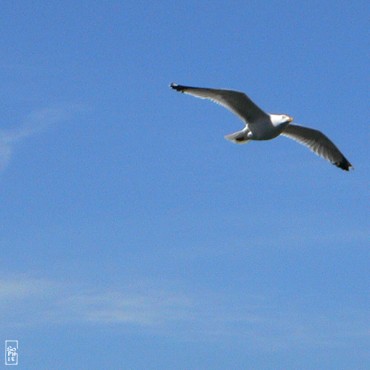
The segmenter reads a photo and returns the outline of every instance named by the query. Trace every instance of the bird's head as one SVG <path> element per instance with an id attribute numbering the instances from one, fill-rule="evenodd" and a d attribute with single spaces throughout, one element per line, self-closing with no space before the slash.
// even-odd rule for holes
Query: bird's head
<path id="1" fill-rule="evenodd" d="M 275 126 L 286 125 L 292 122 L 293 121 L 293 117 L 290 116 L 285 114 L 271 114 L 270 116 L 272 124 Z"/>

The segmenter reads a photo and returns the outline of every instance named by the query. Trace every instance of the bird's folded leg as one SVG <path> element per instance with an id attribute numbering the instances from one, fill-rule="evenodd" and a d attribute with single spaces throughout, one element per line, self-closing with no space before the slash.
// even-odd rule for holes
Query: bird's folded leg
<path id="1" fill-rule="evenodd" d="M 247 129 L 249 128 L 244 128 L 243 130 L 239 131 L 236 132 L 225 136 L 225 139 L 233 142 L 237 144 L 244 144 L 248 143 L 251 139 L 250 138 L 251 132 Z"/>

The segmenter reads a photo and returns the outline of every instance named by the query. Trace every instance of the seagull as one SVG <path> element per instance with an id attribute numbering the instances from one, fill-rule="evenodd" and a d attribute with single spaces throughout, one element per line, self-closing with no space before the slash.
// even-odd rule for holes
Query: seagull
<path id="1" fill-rule="evenodd" d="M 353 166 L 350 163 L 330 139 L 320 131 L 310 128 L 293 124 L 293 117 L 286 114 L 271 114 L 267 113 L 257 106 L 247 95 L 242 92 L 224 89 L 204 88 L 179 85 L 171 82 L 170 87 L 176 91 L 204 99 L 208 99 L 220 105 L 229 110 L 236 115 L 243 121 L 245 125 L 243 129 L 234 133 L 225 136 L 226 139 L 237 144 L 244 144 L 254 140 L 268 140 L 273 139 L 280 135 L 290 138 L 305 146 L 318 155 L 340 168 L 347 171 Z"/>

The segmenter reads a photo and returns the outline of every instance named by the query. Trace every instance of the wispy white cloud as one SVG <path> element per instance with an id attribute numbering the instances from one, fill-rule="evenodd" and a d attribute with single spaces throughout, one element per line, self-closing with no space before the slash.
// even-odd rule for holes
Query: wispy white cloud
<path id="1" fill-rule="evenodd" d="M 172 321 L 183 320 L 190 320 L 189 308 L 193 305 L 186 296 L 153 288 L 140 286 L 121 288 L 114 287 L 110 288 L 89 288 L 79 284 L 67 283 L 62 284 L 54 281 L 32 278 L 24 276 L 18 276 L 11 279 L 0 279 L 0 325 L 37 325 L 48 322 L 58 324 L 73 322 L 103 324 L 132 324 L 140 326 L 160 326 Z"/>
<path id="2" fill-rule="evenodd" d="M 34 111 L 24 118 L 22 123 L 17 127 L 5 129 L 0 129 L 0 171 L 5 169 L 9 162 L 16 145 L 22 141 L 40 132 L 41 132 L 58 123 L 69 119 L 74 113 L 81 110 L 81 106 L 72 104 L 62 106 L 45 108 Z"/>
<path id="3" fill-rule="evenodd" d="M 131 324 L 148 327 L 166 325 L 168 322 L 182 320 L 190 320 L 191 316 L 188 312 L 189 308 L 191 312 L 192 303 L 184 296 L 170 292 L 143 290 L 145 291 L 127 290 L 113 290 L 109 289 L 106 291 L 84 292 L 81 294 L 73 294 L 65 299 L 58 302 L 59 308 L 69 313 L 72 320 L 78 317 L 83 321 L 91 323 L 110 324 Z"/>
<path id="4" fill-rule="evenodd" d="M 271 351 L 310 347 L 346 347 L 368 341 L 370 336 L 369 321 L 366 314 L 354 308 L 349 309 L 339 308 L 318 314 L 302 308 L 281 307 L 269 299 L 257 296 L 244 297 L 242 301 L 236 302 L 210 294 L 187 294 L 157 286 L 141 284 L 122 287 L 89 287 L 79 283 L 63 283 L 42 279 L 36 279 L 25 276 L 18 276 L 11 279 L 0 279 L 0 327 L 10 329 L 14 327 L 75 324 L 86 325 L 113 325 L 123 330 L 134 327 L 138 330 L 148 331 L 151 335 L 175 336 L 185 340 L 206 340 L 227 342 L 228 338 L 251 348 Z"/>

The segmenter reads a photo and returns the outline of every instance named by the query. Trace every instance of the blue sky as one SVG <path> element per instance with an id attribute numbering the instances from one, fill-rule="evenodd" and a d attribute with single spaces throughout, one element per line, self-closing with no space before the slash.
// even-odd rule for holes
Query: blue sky
<path id="1" fill-rule="evenodd" d="M 19 369 L 366 369 L 370 361 L 369 279 L 368 152 L 368 4 L 364 1 L 156 1 L 122 1 L 2 1 L 0 17 L 1 124 L 0 129 L 0 241 L 2 251 L 0 285 L 0 340 L 19 339 Z M 286 137 L 237 147 L 222 137 L 243 127 L 239 119 L 217 105 L 173 92 L 167 86 L 172 82 L 197 86 L 230 88 L 244 91 L 267 112 L 291 114 L 298 123 L 321 130 L 336 143 L 356 169 L 347 174 Z"/>

